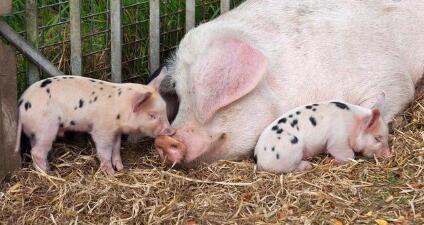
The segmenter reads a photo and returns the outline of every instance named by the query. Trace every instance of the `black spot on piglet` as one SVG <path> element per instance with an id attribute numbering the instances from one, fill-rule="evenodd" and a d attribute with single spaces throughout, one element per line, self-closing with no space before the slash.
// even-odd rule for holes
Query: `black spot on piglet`
<path id="1" fill-rule="evenodd" d="M 118 121 L 120 118 L 120 114 L 118 114 L 116 118 Z"/>
<path id="2" fill-rule="evenodd" d="M 282 118 L 277 122 L 280 123 L 286 123 L 287 119 L 286 118 Z"/>
<path id="3" fill-rule="evenodd" d="M 292 140 L 291 138 L 291 143 L 294 144 L 298 143 L 298 138 L 295 136 L 293 136 Z"/>
<path id="4" fill-rule="evenodd" d="M 339 102 L 330 102 L 334 104 L 339 108 L 345 110 L 349 110 L 349 108 L 346 104 Z"/>
<path id="5" fill-rule="evenodd" d="M 304 108 L 308 109 L 312 109 L 314 107 L 311 105 L 309 105 Z"/>
<path id="6" fill-rule="evenodd" d="M 84 104 L 84 103 L 83 99 L 80 99 L 79 102 L 79 108 L 82 108 Z"/>
<path id="7" fill-rule="evenodd" d="M 77 124 L 73 121 L 70 121 L 70 125 L 75 125 Z"/>
<path id="8" fill-rule="evenodd" d="M 315 126 L 316 126 L 317 122 L 316 124 L 316 119 L 314 117 L 310 117 L 309 119 L 312 125 Z"/>
<path id="9" fill-rule="evenodd" d="M 279 129 L 280 128 L 276 125 L 272 127 L 272 130 L 275 131 Z"/>
<path id="10" fill-rule="evenodd" d="M 283 129 L 279 129 L 275 132 L 278 134 L 281 134 L 283 131 Z"/>
<path id="11" fill-rule="evenodd" d="M 298 120 L 296 119 L 294 119 L 291 123 L 290 125 L 293 127 L 296 127 L 294 126 L 298 124 Z"/>
<path id="12" fill-rule="evenodd" d="M 40 87 L 42 88 L 45 87 L 51 83 L 52 81 L 50 79 L 46 79 L 41 83 Z"/>

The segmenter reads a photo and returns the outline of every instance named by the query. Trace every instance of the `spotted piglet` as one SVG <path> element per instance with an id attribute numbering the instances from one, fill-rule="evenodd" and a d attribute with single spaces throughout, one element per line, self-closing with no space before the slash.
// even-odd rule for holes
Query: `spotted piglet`
<path id="1" fill-rule="evenodd" d="M 15 151 L 19 151 L 20 136 L 23 131 L 30 139 L 32 148 L 31 153 L 34 165 L 38 169 L 47 172 L 49 168 L 47 160 L 48 153 L 56 136 L 62 136 L 66 130 L 90 133 L 95 143 L 102 170 L 109 175 L 114 174 L 115 169 L 119 171 L 123 169 L 120 153 L 121 133 L 141 133 L 147 136 L 168 135 L 173 133 L 167 118 L 165 102 L 158 93 L 156 84 L 145 85 L 130 83 L 118 84 L 76 76 L 58 76 L 40 81 L 30 86 L 24 93 L 18 103 L 19 110 L 18 141 Z"/>
<path id="2" fill-rule="evenodd" d="M 370 157 L 374 155 L 381 157 L 389 157 L 391 154 L 388 144 L 388 129 L 386 124 L 380 115 L 380 110 L 384 102 L 385 94 L 381 94 L 375 105 L 370 109 L 350 104 L 340 101 L 323 102 L 304 106 L 291 110 L 273 122 L 263 131 L 255 148 L 254 156 L 256 161 L 258 170 L 263 170 L 277 173 L 308 170 L 312 168 L 311 163 L 305 160 L 321 153 L 326 152 L 333 156 L 338 163 L 345 163 L 354 158 L 354 153 L 361 153 L 366 156 Z"/>

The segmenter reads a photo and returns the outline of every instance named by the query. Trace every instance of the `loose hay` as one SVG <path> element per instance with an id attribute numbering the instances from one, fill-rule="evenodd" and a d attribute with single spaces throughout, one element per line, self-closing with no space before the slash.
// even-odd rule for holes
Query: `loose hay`
<path id="1" fill-rule="evenodd" d="M 55 176 L 44 175 L 27 167 L 16 172 L 8 183 L 3 184 L 0 194 L 0 223 L 11 224 L 182 224 L 273 224 L 277 223 L 300 224 L 387 224 L 424 224 L 424 160 L 424 100 L 420 100 L 395 119 L 391 141 L 395 155 L 392 159 L 384 161 L 359 159 L 347 165 L 337 166 L 332 163 L 330 158 L 324 156 L 316 160 L 314 169 L 306 173 L 293 173 L 281 176 L 262 172 L 255 172 L 252 161 L 233 162 L 223 161 L 189 170 L 168 170 L 162 166 L 150 143 L 145 143 L 138 146 L 127 146 L 123 152 L 123 158 L 126 163 L 126 169 L 113 177 L 107 177 L 97 170 L 99 166 L 91 147 L 83 149 L 61 144 L 56 145 L 51 162 Z"/>

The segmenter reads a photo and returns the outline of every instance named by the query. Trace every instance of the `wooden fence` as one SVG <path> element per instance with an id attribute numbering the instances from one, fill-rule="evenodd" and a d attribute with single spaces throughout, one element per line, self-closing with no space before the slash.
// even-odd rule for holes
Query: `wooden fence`
<path id="1" fill-rule="evenodd" d="M 14 153 L 13 151 L 16 141 L 16 121 L 17 115 L 16 111 L 17 105 L 16 75 L 16 63 L 14 51 L 0 40 L 0 183 L 8 173 L 19 166 L 20 162 L 19 154 Z M 0 16 L 11 12 L 11 1 L 3 0 L 0 3 Z"/>
<path id="2" fill-rule="evenodd" d="M 110 28 L 110 56 L 111 78 L 112 82 L 123 82 L 122 71 L 122 48 L 123 44 L 122 35 L 122 11 L 123 7 L 120 0 L 109 0 Z M 69 10 L 70 14 L 69 18 L 70 36 L 70 61 L 71 73 L 74 75 L 83 75 L 85 71 L 83 71 L 83 50 L 81 30 L 81 4 L 82 0 L 69 0 Z M 160 12 L 160 0 L 149 0 L 149 33 L 145 35 L 149 36 L 148 59 L 148 66 L 150 71 L 157 69 L 160 63 L 160 21 L 161 17 Z M 37 0 L 26 0 L 25 10 L 26 28 L 26 32 L 27 40 L 37 48 L 37 38 L 39 34 L 37 32 Z M 195 26 L 196 4 L 196 0 L 185 0 L 185 30 L 186 32 Z M 35 65 L 31 64 L 27 69 L 28 83 L 30 84 L 39 80 L 40 78 L 39 70 Z M 230 0 L 220 0 L 220 12 L 224 13 L 230 10 Z"/>
<path id="3" fill-rule="evenodd" d="M 31 62 L 26 66 L 27 84 L 29 85 L 41 79 L 40 69 L 49 76 L 54 76 L 63 74 L 55 65 L 40 53 L 38 44 L 40 36 L 39 31 L 40 27 L 38 19 L 40 18 L 38 10 L 44 8 L 37 5 L 37 0 L 26 0 L 24 11 L 20 12 L 24 14 L 25 32 L 16 32 L 0 17 L 0 65 L 2 69 L 0 73 L 0 155 L 0 181 L 6 174 L 19 165 L 20 160 L 18 154 L 13 153 L 13 148 L 16 141 L 16 107 L 17 92 L 16 87 L 17 82 L 16 61 L 14 51 L 1 43 L 2 38 L 8 40 L 10 44 L 14 45 L 19 52 L 18 56 L 23 56 Z M 85 75 L 83 56 L 84 49 L 81 21 L 81 6 L 82 0 L 59 0 L 58 2 L 47 6 L 60 6 L 65 3 L 69 5 L 69 21 L 61 21 L 57 24 L 69 23 L 70 68 L 73 75 Z M 110 32 L 110 55 L 111 81 L 116 82 L 122 82 L 123 46 L 122 0 L 109 0 L 109 9 L 107 13 L 109 20 L 110 26 L 106 32 Z M 149 31 L 144 35 L 148 36 L 148 65 L 150 72 L 160 67 L 161 25 L 161 0 L 149 0 L 149 9 L 148 14 Z M 185 33 L 196 26 L 196 0 L 185 0 Z M 0 15 L 11 13 L 11 0 L 0 0 Z M 230 11 L 231 0 L 220 0 L 220 14 Z"/>

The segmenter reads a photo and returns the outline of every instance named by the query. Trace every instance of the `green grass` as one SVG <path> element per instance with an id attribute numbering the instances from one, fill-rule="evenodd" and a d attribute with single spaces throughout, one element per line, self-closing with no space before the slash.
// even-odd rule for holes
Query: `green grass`
<path id="1" fill-rule="evenodd" d="M 110 79 L 110 61 L 109 0 L 81 0 L 81 17 L 83 57 L 83 71 L 85 76 L 107 80 Z M 148 60 L 149 4 L 148 0 L 122 0 L 123 8 L 122 12 L 123 36 L 123 77 L 124 81 L 143 82 L 148 75 Z M 71 74 L 70 65 L 69 20 L 69 7 L 68 0 L 38 0 L 38 47 L 44 55 L 66 74 Z M 185 33 L 185 0 L 161 0 L 161 58 L 162 62 L 173 52 Z M 207 21 L 216 17 L 220 14 L 219 5 L 219 0 L 196 0 L 196 23 Z M 13 0 L 13 15 L 4 18 L 9 25 L 25 37 L 25 0 Z M 27 87 L 26 69 L 27 63 L 23 56 L 18 53 L 18 89 L 20 93 Z M 232 7 L 238 5 L 243 0 L 232 0 Z M 47 76 L 42 73 L 42 77 Z"/>

